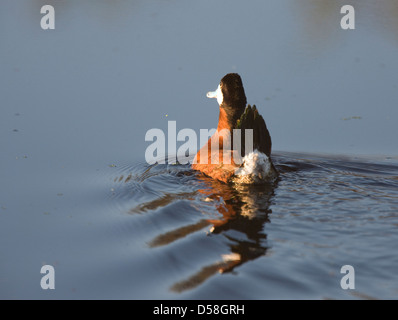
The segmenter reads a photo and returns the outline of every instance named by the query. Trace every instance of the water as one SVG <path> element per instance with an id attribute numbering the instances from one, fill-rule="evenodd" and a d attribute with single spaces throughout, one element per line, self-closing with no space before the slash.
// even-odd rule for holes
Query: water
<path id="1" fill-rule="evenodd" d="M 273 157 L 281 174 L 280 180 L 274 184 L 262 186 L 248 186 L 226 185 L 198 175 L 185 166 L 168 165 L 129 167 L 121 168 L 114 180 L 112 199 L 129 222 L 122 233 L 143 251 L 135 258 L 146 265 L 152 265 L 157 270 L 144 285 L 156 297 L 181 298 L 215 298 L 219 297 L 253 299 L 292 298 L 347 298 L 355 297 L 378 298 L 396 298 L 398 293 L 396 278 L 398 259 L 394 247 L 398 240 L 398 160 L 370 161 L 365 159 L 284 153 L 279 153 Z M 356 291 L 343 291 L 340 286 L 340 267 L 349 264 L 356 269 Z M 143 278 L 148 272 L 140 271 Z"/>
<path id="2" fill-rule="evenodd" d="M 68 182 L 42 193 L 48 197 L 43 202 L 24 204 L 10 208 L 2 208 L 2 226 L 7 223 L 9 228 L 1 230 L 8 242 L 2 244 L 3 253 L 8 259 L 2 261 L 2 298 L 62 298 L 205 299 L 209 298 L 254 299 L 298 298 L 303 299 L 327 299 L 366 298 L 389 299 L 398 297 L 398 283 L 396 279 L 398 260 L 395 247 L 398 242 L 398 158 L 368 159 L 279 152 L 274 155 L 274 161 L 281 174 L 278 182 L 269 185 L 257 186 L 227 185 L 199 175 L 187 165 L 148 165 L 144 163 L 103 167 L 90 174 L 68 175 Z M 41 291 L 39 284 L 41 264 L 50 264 L 56 267 L 56 290 L 52 292 Z M 341 270 L 343 265 L 352 265 L 355 269 L 356 289 L 346 291 L 340 288 Z M 82 186 L 70 181 L 87 181 Z M 18 279 L 11 276 L 19 273 Z"/>
<path id="3" fill-rule="evenodd" d="M 356 30 L 344 31 L 340 28 L 340 8 L 346 1 L 285 0 L 281 1 L 166 1 L 42 1 L 6 0 L 0 6 L 0 258 L 0 299 L 205 299 L 209 298 L 264 299 L 286 298 L 317 299 L 397 299 L 398 291 L 396 245 L 398 241 L 398 108 L 398 76 L 396 18 L 398 8 L 395 0 L 353 1 L 357 19 Z M 249 104 L 255 104 L 265 119 L 273 140 L 273 159 L 281 175 L 276 183 L 263 186 L 241 186 L 225 185 L 198 175 L 185 165 L 148 165 L 144 158 L 146 148 L 145 133 L 152 128 L 167 129 L 168 121 L 176 121 L 177 128 L 210 129 L 217 125 L 218 109 L 215 101 L 206 99 L 206 92 L 215 89 L 222 75 L 237 71 L 242 77 Z M 40 7 L 46 4 L 54 5 L 56 12 L 56 30 L 40 30 Z M 46 264 L 54 265 L 56 275 L 56 290 L 42 290 L 40 268 Z M 343 290 L 340 285 L 342 265 L 352 265 L 355 270 L 355 290 Z"/>

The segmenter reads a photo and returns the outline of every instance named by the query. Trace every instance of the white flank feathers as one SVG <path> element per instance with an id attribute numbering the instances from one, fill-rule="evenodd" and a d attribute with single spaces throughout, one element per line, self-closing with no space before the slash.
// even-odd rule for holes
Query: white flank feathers
<path id="1" fill-rule="evenodd" d="M 265 181 L 272 181 L 276 179 L 277 175 L 267 155 L 258 151 L 259 150 L 255 150 L 247 155 L 243 158 L 243 165 L 236 170 L 235 174 L 234 183 L 250 184 L 257 183 L 262 183 Z"/>

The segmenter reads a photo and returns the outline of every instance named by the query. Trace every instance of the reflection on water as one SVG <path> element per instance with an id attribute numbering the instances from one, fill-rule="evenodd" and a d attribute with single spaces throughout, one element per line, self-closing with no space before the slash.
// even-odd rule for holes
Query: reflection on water
<path id="1" fill-rule="evenodd" d="M 227 184 L 219 182 L 200 174 L 197 177 L 200 188 L 191 192 L 171 193 L 164 193 L 158 198 L 142 203 L 135 207 L 129 209 L 129 213 L 143 213 L 151 210 L 155 211 L 181 199 L 200 202 L 193 205 L 201 212 L 201 202 L 207 203 L 215 208 L 218 214 L 218 218 L 201 219 L 194 223 L 179 227 L 158 235 L 147 244 L 151 248 L 165 246 L 201 230 L 207 228 L 207 236 L 211 237 L 218 236 L 225 237 L 228 243 L 229 251 L 221 254 L 220 259 L 208 265 L 204 266 L 198 271 L 193 270 L 193 274 L 187 278 L 179 281 L 171 287 L 171 291 L 180 292 L 191 289 L 201 284 L 216 273 L 232 272 L 236 267 L 266 254 L 268 246 L 266 241 L 267 236 L 264 230 L 265 224 L 269 222 L 270 206 L 277 182 L 257 186 Z M 123 176 L 114 178 L 115 182 L 128 182 L 131 178 L 131 173 L 126 180 Z M 141 175 L 135 177 L 142 182 L 144 176 L 149 177 L 148 172 L 150 167 Z M 202 214 L 206 215 L 204 209 Z"/>
<path id="2" fill-rule="evenodd" d="M 171 290 L 179 292 L 193 288 L 202 283 L 217 272 L 222 273 L 233 271 L 235 267 L 257 258 L 266 254 L 268 246 L 266 242 L 265 223 L 269 222 L 268 214 L 272 212 L 269 208 L 276 184 L 260 186 L 237 186 L 224 184 L 205 177 L 199 177 L 206 182 L 207 188 L 199 189 L 198 192 L 204 196 L 204 201 L 213 201 L 216 203 L 215 207 L 221 216 L 219 219 L 210 219 L 205 222 L 212 224 L 208 236 L 221 235 L 228 239 L 229 247 L 230 251 L 222 255 L 220 260 L 201 268 L 201 270 L 188 278 L 180 281 L 172 286 Z M 236 231 L 231 233 L 227 231 Z"/>
<path id="3" fill-rule="evenodd" d="M 344 0 L 336 0 L 332 1 L 322 0 L 303 0 L 299 1 L 291 0 L 286 0 L 287 6 L 293 13 L 295 17 L 300 22 L 298 27 L 303 30 L 302 36 L 313 43 L 313 49 L 317 47 L 325 49 L 335 44 L 337 39 L 342 37 L 344 33 L 339 33 L 339 22 L 341 17 L 340 8 L 344 5 L 349 4 Z M 106 27 L 110 27 L 114 21 L 126 21 L 139 12 L 144 1 L 127 1 L 119 0 L 110 2 L 105 0 L 99 1 L 95 1 L 95 4 L 90 1 L 66 1 L 44 0 L 28 1 L 25 5 L 30 9 L 26 10 L 32 20 L 37 22 L 39 9 L 44 5 L 53 5 L 56 9 L 57 17 L 67 17 L 69 21 L 72 15 L 84 15 L 85 20 L 90 23 L 94 20 L 102 24 Z M 357 23 L 368 30 L 377 30 L 381 31 L 381 35 L 398 40 L 398 2 L 395 0 L 353 0 L 348 3 L 354 7 L 357 15 Z M 170 2 L 166 4 L 178 6 L 179 2 Z M 158 15 L 154 6 L 153 19 Z M 230 1 L 228 4 L 233 10 L 234 2 Z M 159 2 L 156 5 L 160 7 L 165 3 Z"/>
<path id="4" fill-rule="evenodd" d="M 395 0 L 383 0 L 379 1 L 371 0 L 353 0 L 349 2 L 342 0 L 329 1 L 309 0 L 304 0 L 300 1 L 292 1 L 292 6 L 296 12 L 300 13 L 299 18 L 302 19 L 304 35 L 313 42 L 314 47 L 316 46 L 326 48 L 335 43 L 338 38 L 340 38 L 350 33 L 341 32 L 340 27 L 340 19 L 344 16 L 340 12 L 341 7 L 348 4 L 353 6 L 355 10 L 355 19 L 357 28 L 364 28 L 368 31 L 381 31 L 380 36 L 386 37 L 391 40 L 391 35 L 396 42 L 398 39 L 398 2 Z"/>
<path id="5" fill-rule="evenodd" d="M 392 163 L 354 162 L 350 158 L 296 154 L 275 155 L 276 166 L 281 174 L 277 182 L 261 186 L 225 184 L 192 171 L 189 166 L 175 165 L 151 165 L 140 164 L 133 167 L 121 168 L 120 174 L 113 178 L 116 186 L 114 196 L 117 203 L 126 202 L 123 211 L 131 216 L 134 221 L 140 217 L 154 225 L 152 235 L 145 243 L 146 250 L 155 254 L 177 254 L 180 258 L 160 261 L 164 269 L 183 270 L 167 288 L 172 294 L 182 294 L 194 291 L 222 274 L 239 276 L 242 265 L 253 264 L 261 258 L 271 259 L 274 268 L 285 268 L 289 271 L 265 271 L 259 270 L 258 281 L 273 281 L 280 278 L 278 285 L 284 287 L 288 282 L 297 283 L 291 288 L 300 292 L 328 285 L 331 274 L 321 276 L 326 263 L 337 263 L 329 260 L 329 256 L 339 257 L 344 252 L 356 252 L 360 250 L 369 260 L 375 253 L 362 251 L 367 245 L 350 239 L 372 234 L 372 240 L 376 246 L 385 245 L 385 236 L 394 237 L 391 233 L 380 233 L 382 229 L 397 226 L 398 192 L 397 178 L 398 168 L 391 157 Z M 315 284 L 297 284 L 298 279 L 307 279 L 313 276 L 322 278 Z M 383 266 L 398 263 L 395 256 L 376 261 Z M 351 295 L 362 298 L 374 297 L 374 293 L 359 290 Z M 342 260 L 359 266 L 358 257 L 354 258 L 350 254 Z M 273 230 L 273 241 L 269 242 L 269 230 Z M 136 276 L 151 277 L 142 269 L 142 274 Z M 292 255 L 292 259 L 286 266 L 285 259 L 291 260 L 287 255 Z M 295 267 L 305 263 L 305 270 Z M 165 272 L 164 279 L 172 275 Z M 299 253 L 298 261 L 293 257 Z M 199 250 L 196 256 L 192 250 Z M 369 272 L 362 266 L 362 272 Z M 273 254 L 268 254 L 271 247 Z M 205 243 L 210 244 L 209 250 Z M 217 249 L 211 247 L 216 244 Z"/>

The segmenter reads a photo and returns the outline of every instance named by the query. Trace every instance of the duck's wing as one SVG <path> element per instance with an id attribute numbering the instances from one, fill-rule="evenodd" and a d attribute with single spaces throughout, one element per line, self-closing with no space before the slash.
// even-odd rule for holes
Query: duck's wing
<path id="1" fill-rule="evenodd" d="M 242 158 L 245 154 L 245 129 L 253 129 L 253 150 L 257 149 L 259 151 L 265 154 L 270 158 L 272 144 L 270 135 L 265 122 L 263 118 L 259 113 L 255 105 L 254 104 L 252 108 L 249 104 L 245 110 L 241 117 L 237 121 L 236 128 L 241 129 L 241 148 Z"/>

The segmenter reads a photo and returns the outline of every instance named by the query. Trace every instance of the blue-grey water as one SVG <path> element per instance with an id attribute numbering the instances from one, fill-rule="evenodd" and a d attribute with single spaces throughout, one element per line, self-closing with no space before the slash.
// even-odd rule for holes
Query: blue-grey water
<path id="1" fill-rule="evenodd" d="M 342 30 L 340 25 L 342 1 L 315 0 L 229 1 L 78 1 L 4 0 L 0 7 L 0 299 L 393 299 L 398 299 L 398 126 L 398 23 L 398 3 L 394 0 L 366 0 L 349 2 L 355 7 L 356 24 L 354 30 Z M 249 104 L 255 104 L 265 119 L 273 141 L 273 159 L 281 177 L 274 183 L 261 186 L 226 185 L 198 175 L 188 165 L 148 164 L 145 160 L 145 134 L 151 128 L 161 128 L 167 133 L 168 121 L 176 121 L 177 129 L 190 128 L 196 131 L 217 127 L 218 107 L 215 101 L 206 98 L 205 93 L 216 88 L 221 77 L 230 71 L 241 74 Z M 45 3 L 55 7 L 55 30 L 42 30 L 40 9 Z M 40 285 L 42 265 L 52 265 L 55 270 L 55 290 L 43 290 Z M 342 289 L 340 268 L 349 264 L 355 269 L 355 289 Z"/>

